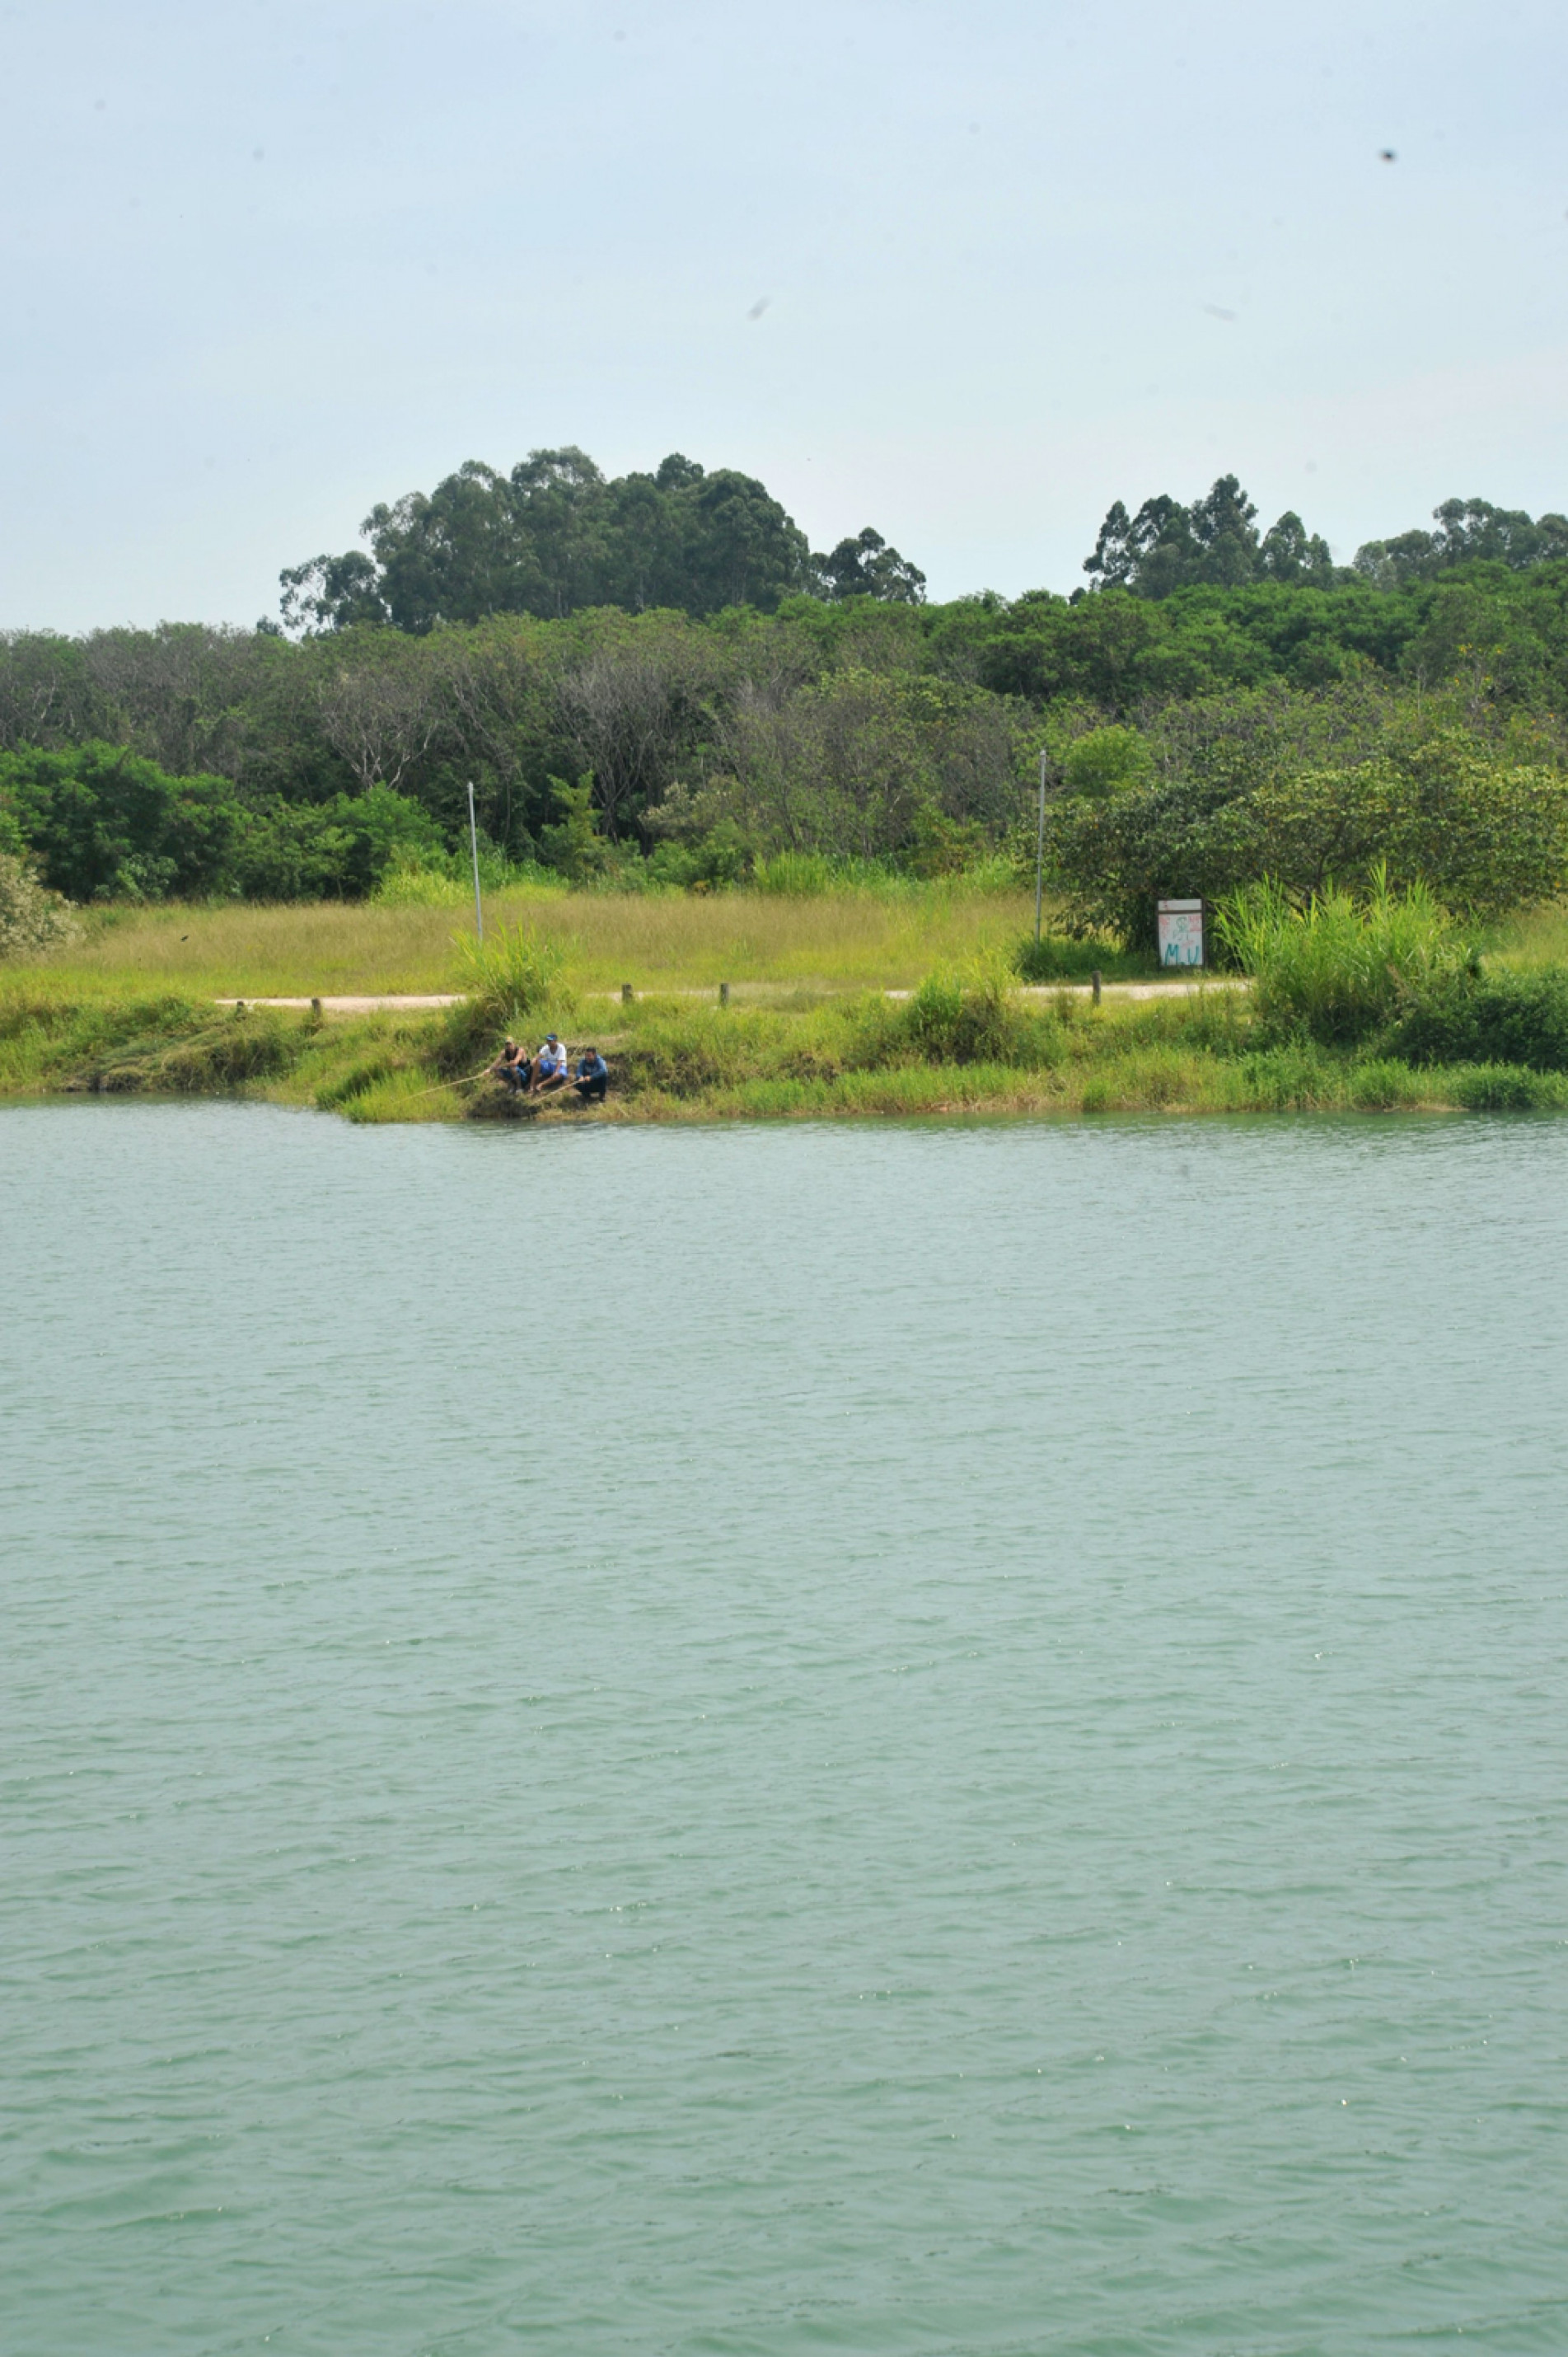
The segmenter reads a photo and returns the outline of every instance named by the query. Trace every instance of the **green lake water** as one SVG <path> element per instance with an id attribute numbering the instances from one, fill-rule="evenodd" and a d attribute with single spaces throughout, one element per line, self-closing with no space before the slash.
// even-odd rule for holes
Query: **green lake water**
<path id="1" fill-rule="evenodd" d="M 1368 2352 L 1568 2349 L 1564 2149 L 1568 1127 L 1531 1118 L 554 1130 L 369 1129 L 258 1107 L 113 1103 L 0 1112 L 0 2345 L 6 2356 L 732 2357 Z"/>

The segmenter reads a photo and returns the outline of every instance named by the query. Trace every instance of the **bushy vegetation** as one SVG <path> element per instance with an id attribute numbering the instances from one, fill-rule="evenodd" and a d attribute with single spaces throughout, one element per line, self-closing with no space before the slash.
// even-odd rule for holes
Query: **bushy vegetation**
<path id="1" fill-rule="evenodd" d="M 245 802 L 231 780 L 216 774 L 172 775 L 149 758 L 91 738 L 82 745 L 50 750 L 32 747 L 0 754 L 0 811 L 42 867 L 50 887 L 78 902 L 233 897 L 277 902 L 363 897 L 393 865 L 446 858 L 441 830 L 420 803 L 380 783 L 317 802 Z"/>
<path id="2" fill-rule="evenodd" d="M 1160 897 L 1200 894 L 1214 901 L 1268 876 L 1293 899 L 1365 883 L 1378 867 L 1402 886 L 1424 885 L 1444 908 L 1473 918 L 1489 919 L 1551 898 L 1568 885 L 1568 776 L 1549 758 L 1520 759 L 1515 746 L 1491 744 L 1453 724 L 1421 733 L 1416 716 L 1390 697 L 1357 695 L 1318 698 L 1311 711 L 1276 694 L 1184 711 L 1170 726 L 1180 749 L 1155 780 L 1104 798 L 1060 800 L 1047 814 L 1051 874 L 1071 931 L 1109 932 L 1152 949 L 1156 902 Z"/>
<path id="3" fill-rule="evenodd" d="M 1461 1064 L 1526 1068 L 1534 1071 L 1568 1071 L 1568 970 L 1559 967 L 1516 973 L 1502 971 L 1453 974 L 1420 996 L 1391 1030 L 1390 1044 L 1394 1052 L 1415 1065 Z"/>
<path id="4" fill-rule="evenodd" d="M 29 859 L 0 848 L 0 960 L 37 955 L 81 938 L 81 928 L 62 897 L 42 887 Z"/>
<path id="5" fill-rule="evenodd" d="M 82 904 L 372 899 L 390 909 L 457 909 L 468 888 L 467 785 L 476 791 L 484 888 L 669 896 L 892 894 L 946 878 L 1001 888 L 1033 876 L 1035 780 L 1045 759 L 1054 935 L 1147 953 L 1158 896 L 1220 896 L 1270 875 L 1294 898 L 1360 888 L 1379 860 L 1397 888 L 1419 883 L 1467 921 L 1531 906 L 1568 880 L 1568 524 L 1457 500 L 1436 511 L 1435 529 L 1368 544 L 1348 569 L 1292 514 L 1265 530 L 1233 477 L 1189 504 L 1164 496 L 1111 512 L 1088 567 L 1093 589 L 927 604 L 919 574 L 869 528 L 818 556 L 755 480 L 671 457 L 654 472 L 607 481 L 579 450 L 535 452 L 508 475 L 476 464 L 369 517 L 366 548 L 290 570 L 285 604 L 299 636 L 197 627 L 0 637 L 0 850 L 33 857 L 45 888 Z"/>
<path id="6" fill-rule="evenodd" d="M 1312 896 L 1304 908 L 1293 906 L 1282 885 L 1270 879 L 1242 888 L 1219 905 L 1214 917 L 1218 935 L 1252 982 L 1255 1014 L 1269 1036 L 1301 1034 L 1329 1046 L 1358 1045 L 1382 1031 L 1410 1006 L 1455 984 L 1476 965 L 1475 952 L 1426 888 L 1418 884 L 1402 895 L 1391 890 L 1385 870 L 1379 866 L 1364 899 L 1334 889 Z"/>
<path id="7" fill-rule="evenodd" d="M 696 740 L 656 696 L 629 753 L 616 731 L 633 723 L 615 701 L 636 683 L 606 669 L 604 737 L 564 747 L 540 718 L 544 759 L 599 750 L 602 765 L 491 789 L 479 859 L 486 890 L 536 887 L 709 894 L 748 888 L 793 898 L 849 888 L 879 892 L 948 876 L 1008 888 L 1033 869 L 1030 772 L 1042 738 L 1061 748 L 1047 826 L 1048 877 L 1070 931 L 1151 948 L 1154 900 L 1165 893 L 1220 895 L 1266 872 L 1297 893 L 1358 878 L 1379 857 L 1399 881 L 1427 880 L 1446 904 L 1481 916 L 1529 904 L 1558 889 L 1568 871 L 1568 796 L 1551 722 L 1520 711 L 1466 718 L 1455 692 L 1420 697 L 1374 681 L 1305 692 L 1279 685 L 1163 705 L 1134 722 L 1095 720 L 1075 705 L 1033 714 L 1019 701 L 919 671 L 877 672 L 825 660 L 815 676 L 762 702 L 742 671 L 711 685 Z M 300 754 L 310 793 L 295 801 L 246 771 L 178 770 L 102 737 L 0 753 L 0 833 L 39 863 L 48 887 L 77 901 L 240 899 L 276 902 L 374 896 L 388 906 L 458 906 L 471 886 L 465 810 L 426 770 L 390 761 L 404 783 L 337 784 Z M 650 642 L 687 641 L 693 627 L 655 616 Z M 756 657 L 777 627 L 754 617 L 739 634 Z M 462 649 L 402 639 L 423 660 L 458 661 Z M 282 661 L 315 660 L 316 647 L 283 650 Z M 697 784 L 669 774 L 683 759 Z"/>
<path id="8" fill-rule="evenodd" d="M 1241 888 L 1216 909 L 1216 931 L 1252 981 L 1251 1014 L 1261 1039 L 1273 1042 L 1305 1039 L 1333 1048 L 1365 1048 L 1405 1068 L 1452 1065 L 1568 1072 L 1568 968 L 1558 965 L 1515 971 L 1487 967 L 1477 947 L 1422 885 L 1396 895 L 1380 866 L 1364 897 L 1331 890 L 1294 907 L 1281 886 L 1268 881 Z"/>

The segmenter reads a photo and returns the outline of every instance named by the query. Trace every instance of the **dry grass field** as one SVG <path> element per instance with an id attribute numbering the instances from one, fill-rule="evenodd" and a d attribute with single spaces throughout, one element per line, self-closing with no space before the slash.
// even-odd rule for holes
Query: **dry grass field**
<path id="1" fill-rule="evenodd" d="M 521 924 L 564 951 L 567 979 L 579 991 L 612 990 L 627 981 L 640 991 L 708 988 L 723 981 L 825 991 L 910 987 L 934 967 L 1004 955 L 1032 925 L 1032 903 L 1025 893 L 999 895 L 937 884 L 887 896 L 854 892 L 802 899 L 738 893 L 703 897 L 567 894 L 499 896 L 485 904 L 488 929 Z M 83 939 L 33 964 L 6 968 L 8 982 L 30 976 L 59 992 L 98 998 L 158 987 L 198 998 L 440 992 L 462 987 L 456 936 L 472 932 L 473 918 L 460 909 L 325 903 L 291 906 L 161 907 L 91 913 Z"/>

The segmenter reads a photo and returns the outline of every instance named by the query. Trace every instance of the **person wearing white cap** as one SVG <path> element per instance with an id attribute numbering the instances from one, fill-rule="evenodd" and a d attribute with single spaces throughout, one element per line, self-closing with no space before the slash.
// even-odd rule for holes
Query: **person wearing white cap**
<path id="1" fill-rule="evenodd" d="M 532 1092 L 537 1093 L 562 1086 L 567 1078 L 568 1069 L 567 1051 L 556 1034 L 551 1033 L 539 1049 L 535 1063 Z"/>

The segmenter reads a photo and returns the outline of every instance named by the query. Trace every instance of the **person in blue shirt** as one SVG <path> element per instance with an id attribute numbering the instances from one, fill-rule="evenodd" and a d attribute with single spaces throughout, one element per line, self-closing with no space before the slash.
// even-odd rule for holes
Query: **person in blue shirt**
<path id="1" fill-rule="evenodd" d="M 573 1085 L 582 1102 L 604 1102 L 607 1092 L 608 1070 L 607 1063 L 596 1047 L 587 1047 L 580 1059 Z"/>

